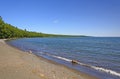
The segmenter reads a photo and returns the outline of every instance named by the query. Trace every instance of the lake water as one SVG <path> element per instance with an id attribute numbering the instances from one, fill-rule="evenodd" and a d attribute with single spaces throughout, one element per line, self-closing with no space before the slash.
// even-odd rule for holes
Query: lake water
<path id="1" fill-rule="evenodd" d="M 83 72 L 96 76 L 102 79 L 120 79 L 120 38 L 118 37 L 59 37 L 55 38 L 25 38 L 13 40 L 8 41 L 7 43 L 13 46 L 17 47 L 22 50 L 24 51 L 28 51 L 30 50 L 35 54 L 39 56 L 41 56 L 48 59 L 65 65 L 69 67 L 80 71 Z M 73 59 L 78 61 L 78 65 L 74 65 L 70 63 Z"/>

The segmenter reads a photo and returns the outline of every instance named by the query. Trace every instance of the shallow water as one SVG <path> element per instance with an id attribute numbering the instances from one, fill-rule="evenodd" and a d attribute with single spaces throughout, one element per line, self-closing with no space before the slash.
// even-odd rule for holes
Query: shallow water
<path id="1" fill-rule="evenodd" d="M 99 77 L 102 79 L 119 79 L 120 77 L 120 38 L 118 37 L 68 37 L 62 38 L 64 37 L 59 37 L 57 38 L 27 38 L 12 40 L 8 41 L 9 44 L 19 48 L 22 50 L 27 51 L 31 50 L 31 51 L 37 55 L 42 56 L 48 59 L 61 63 L 78 70 L 94 75 Z M 76 66 L 70 65 L 71 60 L 74 60 L 78 60 L 79 65 L 74 65 Z"/>

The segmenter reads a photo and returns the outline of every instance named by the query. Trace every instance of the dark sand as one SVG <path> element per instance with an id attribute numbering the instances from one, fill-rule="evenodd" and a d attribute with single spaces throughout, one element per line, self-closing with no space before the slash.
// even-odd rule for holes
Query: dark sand
<path id="1" fill-rule="evenodd" d="M 6 44 L 3 39 L 0 39 L 0 79 L 97 79 L 97 78 L 81 72 L 76 71 L 72 69 L 66 67 L 66 66 L 58 64 L 54 62 L 48 60 L 41 57 L 37 57 L 36 55 L 28 53 L 29 52 L 24 52 L 17 49 Z"/>

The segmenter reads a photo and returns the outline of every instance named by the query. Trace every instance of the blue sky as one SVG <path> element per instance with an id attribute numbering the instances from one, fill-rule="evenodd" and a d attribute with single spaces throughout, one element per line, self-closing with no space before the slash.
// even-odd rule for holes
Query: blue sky
<path id="1" fill-rule="evenodd" d="M 2 16 L 5 22 L 9 23 L 22 29 L 26 29 L 30 31 L 34 31 L 46 33 L 57 34 L 77 35 L 98 36 L 112 36 L 117 37 L 115 36 L 120 36 L 120 0 L 0 0 L 0 16 Z"/>

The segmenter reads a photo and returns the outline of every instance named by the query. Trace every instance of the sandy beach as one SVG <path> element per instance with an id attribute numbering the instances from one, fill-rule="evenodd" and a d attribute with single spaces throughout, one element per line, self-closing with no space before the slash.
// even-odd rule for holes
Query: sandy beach
<path id="1" fill-rule="evenodd" d="M 89 74 L 82 73 L 66 67 L 67 66 L 61 65 L 56 63 L 35 55 L 27 52 L 24 52 L 15 48 L 11 46 L 7 45 L 3 39 L 0 39 L 0 79 L 97 79 L 96 77 L 88 75 Z"/>

